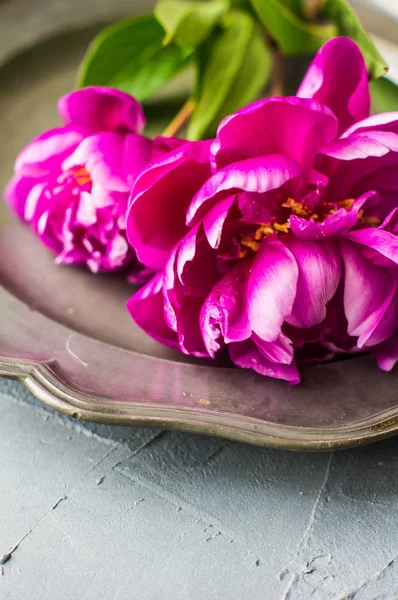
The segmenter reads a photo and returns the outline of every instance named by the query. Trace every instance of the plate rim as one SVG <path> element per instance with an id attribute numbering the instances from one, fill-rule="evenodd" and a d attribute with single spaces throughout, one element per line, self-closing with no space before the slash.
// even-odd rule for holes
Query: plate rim
<path id="1" fill-rule="evenodd" d="M 194 421 L 192 411 L 133 402 L 127 404 L 107 401 L 91 402 L 85 398 L 86 393 L 79 391 L 56 375 L 51 368 L 52 361 L 45 362 L 7 358 L 0 355 L 0 377 L 6 377 L 20 381 L 46 406 L 79 421 L 88 421 L 103 424 L 135 426 L 174 430 L 213 436 L 263 447 L 296 451 L 323 451 L 338 450 L 356 447 L 384 439 L 398 433 L 398 405 L 349 425 L 324 428 L 310 428 L 273 423 L 265 420 L 246 416 L 239 421 L 239 427 L 232 425 L 236 419 L 233 413 L 208 411 L 199 413 Z"/>
<path id="2" fill-rule="evenodd" d="M 202 411 L 198 415 L 187 408 L 163 407 L 131 400 L 128 405 L 104 398 L 92 402 L 84 391 L 79 390 L 56 374 L 50 365 L 55 361 L 43 361 L 15 358 L 0 355 L 0 376 L 19 380 L 46 406 L 77 420 L 111 424 L 173 429 L 207 435 L 215 435 L 226 439 L 285 450 L 309 451 L 334 450 L 358 446 L 384 439 L 398 432 L 398 398 L 396 406 L 343 426 L 312 428 L 281 424 L 243 415 L 237 424 L 235 414 L 224 411 Z M 62 29 L 42 38 L 50 39 L 62 33 Z M 372 13 L 381 16 L 377 11 L 373 9 Z M 58 364 L 61 375 L 63 366 Z M 29 47 L 22 50 L 27 53 Z M 9 63 L 10 58 L 3 63 Z M 357 9 L 360 16 L 362 11 Z"/>

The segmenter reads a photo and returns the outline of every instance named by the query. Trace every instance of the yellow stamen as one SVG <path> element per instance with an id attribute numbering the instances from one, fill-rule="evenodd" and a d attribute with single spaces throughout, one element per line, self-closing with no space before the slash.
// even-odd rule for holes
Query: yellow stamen
<path id="1" fill-rule="evenodd" d="M 291 209 L 292 213 L 303 218 L 311 216 L 311 212 L 300 203 L 296 201 L 292 198 L 288 198 L 286 202 L 282 204 L 283 207 Z"/>
<path id="2" fill-rule="evenodd" d="M 249 255 L 249 251 L 250 252 L 248 248 L 242 248 L 239 254 L 239 257 L 240 259 L 245 258 Z"/>
<path id="3" fill-rule="evenodd" d="M 363 216 L 363 210 L 360 210 L 358 214 L 358 221 L 362 224 L 367 225 L 370 227 L 377 227 L 380 225 L 381 221 L 378 217 L 372 216 Z"/>
<path id="4" fill-rule="evenodd" d="M 274 224 L 273 222 L 273 229 L 278 232 L 287 233 L 288 233 L 290 229 L 290 225 L 288 222 L 281 224 L 275 222 Z"/>
<path id="5" fill-rule="evenodd" d="M 76 181 L 79 185 L 84 185 L 91 182 L 91 178 L 90 175 L 85 168 L 86 167 L 80 167 L 73 171 L 73 175 Z"/>
<path id="6" fill-rule="evenodd" d="M 245 236 L 240 239 L 240 245 L 247 249 L 257 252 L 259 248 L 260 244 L 259 242 L 249 236 Z"/>
<path id="7" fill-rule="evenodd" d="M 261 240 L 264 236 L 270 235 L 274 233 L 274 228 L 270 225 L 262 225 L 257 228 L 257 229 L 253 238 L 257 241 Z"/>
<path id="8" fill-rule="evenodd" d="M 347 210 L 351 207 L 355 200 L 356 199 L 347 199 L 342 201 L 341 201 L 338 203 L 341 207 L 346 209 Z"/>

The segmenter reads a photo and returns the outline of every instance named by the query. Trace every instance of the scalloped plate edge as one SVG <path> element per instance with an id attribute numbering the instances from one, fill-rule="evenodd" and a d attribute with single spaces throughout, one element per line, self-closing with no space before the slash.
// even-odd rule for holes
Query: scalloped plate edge
<path id="1" fill-rule="evenodd" d="M 341 428 L 310 429 L 273 424 L 248 417 L 238 428 L 233 415 L 226 413 L 201 413 L 195 420 L 195 415 L 189 411 L 150 406 L 144 404 L 132 403 L 127 406 L 104 400 L 93 402 L 57 377 L 48 364 L 17 360 L 0 357 L 0 375 L 21 381 L 36 397 L 47 406 L 77 420 L 110 424 L 173 429 L 207 435 L 214 435 L 231 440 L 280 449 L 300 451 L 313 451 L 342 449 L 366 444 L 383 439 L 398 433 L 398 406 L 345 429 Z"/>

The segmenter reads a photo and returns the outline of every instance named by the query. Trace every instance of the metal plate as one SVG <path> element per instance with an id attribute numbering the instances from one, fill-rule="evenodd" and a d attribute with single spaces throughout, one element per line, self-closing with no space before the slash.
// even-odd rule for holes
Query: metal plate
<path id="1" fill-rule="evenodd" d="M 379 371 L 371 357 L 362 357 L 303 369 L 303 384 L 295 387 L 226 365 L 192 359 L 167 349 L 148 338 L 134 324 L 125 310 L 125 302 L 134 290 L 117 276 L 92 276 L 84 270 L 55 266 L 49 252 L 40 245 L 28 228 L 12 219 L 3 204 L 0 209 L 0 374 L 21 379 L 37 397 L 50 406 L 76 418 L 103 422 L 173 428 L 217 435 L 256 444 L 294 449 L 330 449 L 365 443 L 390 435 L 398 430 L 398 369 L 389 375 Z M 89 31 L 59 36 L 18 57 L 2 68 L 0 107 L 0 187 L 4 186 L 11 174 L 13 162 L 20 148 L 36 134 L 57 124 L 55 105 L 59 96 L 72 88 L 77 63 L 93 32 Z"/>

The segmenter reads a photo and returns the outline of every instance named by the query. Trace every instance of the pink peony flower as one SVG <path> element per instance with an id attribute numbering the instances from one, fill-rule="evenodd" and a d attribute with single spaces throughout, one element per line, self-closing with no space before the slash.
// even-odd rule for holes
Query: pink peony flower
<path id="1" fill-rule="evenodd" d="M 154 143 L 141 135 L 146 120 L 137 101 L 129 95 L 110 88 L 90 87 L 72 93 L 62 98 L 57 107 L 65 125 L 42 134 L 27 145 L 16 160 L 15 175 L 7 187 L 5 196 L 8 204 L 19 217 L 28 223 L 39 237 L 56 255 L 56 263 L 87 265 L 93 272 L 108 271 L 128 266 L 133 278 L 145 277 L 148 270 L 143 271 L 126 239 L 126 213 L 129 195 L 136 178 L 149 161 L 166 143 L 161 139 Z M 167 141 L 167 149 L 174 144 L 172 140 Z"/>
<path id="2" fill-rule="evenodd" d="M 128 308 L 135 321 L 157 340 L 193 356 L 213 356 L 225 346 L 234 364 L 292 383 L 299 383 L 298 362 L 324 360 L 337 354 L 373 351 L 381 368 L 389 371 L 398 359 L 398 112 L 369 117 L 369 94 L 365 62 L 358 47 L 347 38 L 336 38 L 325 45 L 316 57 L 295 97 L 273 98 L 257 101 L 221 121 L 214 143 L 185 144 L 148 168 L 136 183 L 128 213 L 127 231 L 139 258 L 147 267 L 163 269 L 129 301 Z"/>

